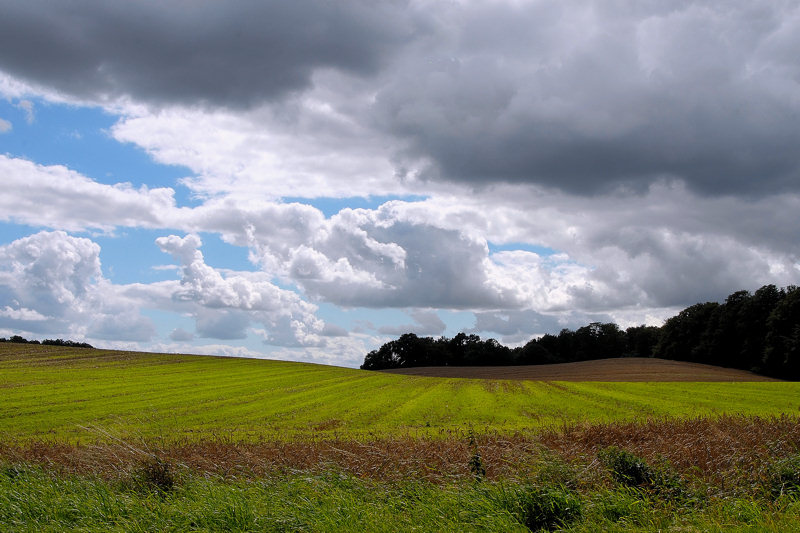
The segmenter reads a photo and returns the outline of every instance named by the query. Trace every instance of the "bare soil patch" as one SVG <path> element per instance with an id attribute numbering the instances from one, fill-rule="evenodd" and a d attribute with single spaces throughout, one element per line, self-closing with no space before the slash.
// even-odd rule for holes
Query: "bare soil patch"
<path id="1" fill-rule="evenodd" d="M 433 377 L 514 380 L 558 381 L 654 382 L 731 382 L 782 381 L 741 370 L 714 366 L 705 364 L 667 360 L 655 358 L 612 358 L 599 360 L 557 364 L 513 366 L 487 366 L 465 367 L 454 366 L 402 368 L 382 371 L 387 373 Z"/>

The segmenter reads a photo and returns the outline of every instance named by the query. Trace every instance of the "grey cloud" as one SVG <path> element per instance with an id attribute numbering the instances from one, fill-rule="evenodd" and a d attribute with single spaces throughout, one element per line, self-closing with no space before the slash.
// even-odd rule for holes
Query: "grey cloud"
<path id="1" fill-rule="evenodd" d="M 347 229 L 347 224 L 334 225 L 326 240 L 317 244 L 317 248 L 331 261 L 346 259 L 353 268 L 372 273 L 379 284 L 312 278 L 294 278 L 310 294 L 339 305 L 371 307 L 488 308 L 518 305 L 513 296 L 489 287 L 487 275 L 482 262 L 486 255 L 485 244 L 472 241 L 457 231 L 442 229 L 434 226 L 400 221 L 362 222 L 358 233 Z M 398 264 L 369 244 L 369 239 L 380 245 L 389 245 L 404 252 L 402 262 Z"/>
<path id="2" fill-rule="evenodd" d="M 572 289 L 575 300 L 583 309 L 606 309 L 639 303 L 646 305 L 665 307 L 683 307 L 701 301 L 719 301 L 735 290 L 754 290 L 766 283 L 786 285 L 795 283 L 800 276 L 795 258 L 772 254 L 767 250 L 745 245 L 732 239 L 705 235 L 692 235 L 650 230 L 638 230 L 640 242 L 632 245 L 623 233 L 616 247 L 598 253 L 601 265 L 593 271 L 591 279 L 611 288 L 605 294 L 592 294 L 591 290 Z"/>
<path id="3" fill-rule="evenodd" d="M 87 330 L 87 337 L 105 340 L 124 341 L 150 341 L 156 333 L 155 328 L 151 320 L 140 315 L 137 309 L 129 309 L 120 314 L 112 314 L 107 312 L 91 322 Z"/>
<path id="4" fill-rule="evenodd" d="M 113 2 L 86 0 L 53 3 L 40 0 L 17 2 L 8 0 L 0 3 L 0 69 L 19 77 L 81 98 L 104 99 L 128 95 L 135 99 L 159 103 L 208 104 L 235 107 L 245 107 L 309 87 L 314 69 L 335 68 L 362 76 L 376 72 L 395 48 L 421 25 L 404 8 L 404 2 L 329 2 L 318 0 L 252 2 L 244 0 L 225 1 Z"/>
<path id="5" fill-rule="evenodd" d="M 416 310 L 410 313 L 415 322 L 414 324 L 401 325 L 395 326 L 384 326 L 377 329 L 379 333 L 387 335 L 400 335 L 411 332 L 421 336 L 441 335 L 446 330 L 446 325 L 435 311 Z"/>
<path id="6" fill-rule="evenodd" d="M 196 328 L 198 335 L 202 337 L 226 340 L 245 339 L 247 335 L 246 331 L 250 323 L 250 316 L 245 312 L 237 310 L 226 310 L 199 308 L 196 312 Z"/>
<path id="7" fill-rule="evenodd" d="M 408 57 L 377 96 L 373 115 L 380 126 L 408 143 L 398 156 L 405 166 L 417 165 L 421 176 L 431 180 L 451 180 L 478 186 L 494 182 L 533 183 L 580 194 L 594 194 L 622 187 L 641 192 L 657 180 L 681 180 L 703 195 L 734 194 L 754 196 L 799 189 L 800 171 L 797 83 L 800 61 L 796 53 L 800 28 L 800 11 L 795 4 L 765 2 L 642 4 L 628 12 L 609 2 L 543 2 L 521 6 L 491 4 L 471 11 L 469 5 L 440 24 L 442 37 L 433 51 L 435 62 Z"/>
<path id="8" fill-rule="evenodd" d="M 532 335 L 556 331 L 566 326 L 556 317 L 542 314 L 532 310 L 524 310 L 522 311 L 492 312 L 483 312 L 475 313 L 476 322 L 471 331 L 480 332 L 493 332 L 505 336 L 514 336 L 522 334 Z"/>
<path id="9" fill-rule="evenodd" d="M 169 337 L 171 340 L 181 342 L 190 341 L 194 339 L 194 334 L 185 330 L 181 328 L 176 328 L 170 333 Z"/>
<path id="10" fill-rule="evenodd" d="M 346 337 L 350 335 L 346 329 L 334 324 L 326 322 L 320 333 L 321 336 L 328 337 Z"/>

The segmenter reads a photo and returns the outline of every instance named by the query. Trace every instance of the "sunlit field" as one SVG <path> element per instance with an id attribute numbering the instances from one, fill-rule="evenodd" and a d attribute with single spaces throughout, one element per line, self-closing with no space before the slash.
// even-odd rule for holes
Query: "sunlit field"
<path id="1" fill-rule="evenodd" d="M 525 380 L 471 379 L 412 376 L 288 362 L 126 352 L 0 343 L 0 521 L 5 531 L 476 531 L 729 531 L 789 531 L 800 521 L 800 425 L 798 419 L 800 384 L 788 382 L 649 382 L 543 381 Z M 571 379 L 602 370 L 611 377 L 616 363 L 569 367 Z M 658 377 L 658 368 L 673 368 L 673 364 L 632 362 L 634 373 Z M 706 367 L 705 377 L 729 375 Z"/>
<path id="2" fill-rule="evenodd" d="M 12 344 L 0 344 L 0 434 L 4 440 L 34 440 L 87 442 L 129 437 L 177 440 L 223 437 L 238 440 L 344 438 L 445 435 L 454 431 L 514 433 L 574 424 L 700 416 L 797 414 L 800 406 L 800 383 L 780 382 L 665 382 L 661 383 L 553 382 L 435 378 L 397 375 L 299 363 L 181 355 L 155 354 Z"/>

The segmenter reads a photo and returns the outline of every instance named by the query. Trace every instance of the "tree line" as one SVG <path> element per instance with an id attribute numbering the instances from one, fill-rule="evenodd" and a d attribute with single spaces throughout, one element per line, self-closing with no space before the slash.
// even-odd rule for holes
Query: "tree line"
<path id="1" fill-rule="evenodd" d="M 727 297 L 723 303 L 709 302 L 692 305 L 669 319 L 661 326 L 634 326 L 624 330 L 614 323 L 593 322 L 576 330 L 564 329 L 556 335 L 547 334 L 531 340 L 522 347 L 510 348 L 493 339 L 483 340 L 478 335 L 461 333 L 452 338 L 420 337 L 412 333 L 407 333 L 367 354 L 361 368 L 372 370 L 424 366 L 528 365 L 582 361 L 614 357 L 652 357 L 710 364 L 747 370 L 784 379 L 800 380 L 800 287 L 793 286 L 778 288 L 774 285 L 766 285 L 754 292 L 738 291 Z"/>
<path id="2" fill-rule="evenodd" d="M 6 342 L 10 343 L 27 344 L 45 345 L 86 348 L 93 348 L 93 346 L 84 342 L 78 342 L 70 340 L 56 339 L 45 339 L 41 341 L 35 340 L 30 340 L 18 335 L 14 335 L 9 338 L 0 337 L 0 343 Z"/>

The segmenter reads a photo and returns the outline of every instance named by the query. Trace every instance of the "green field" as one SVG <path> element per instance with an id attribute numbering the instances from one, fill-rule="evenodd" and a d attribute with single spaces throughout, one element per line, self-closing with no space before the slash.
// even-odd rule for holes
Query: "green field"
<path id="1" fill-rule="evenodd" d="M 0 344 L 0 441 L 41 441 L 86 442 L 131 436 L 172 440 L 219 438 L 241 440 L 316 438 L 354 438 L 445 435 L 463 430 L 507 432 L 525 431 L 568 424 L 639 420 L 648 418 L 713 416 L 723 414 L 758 415 L 797 414 L 800 407 L 800 383 L 777 382 L 725 383 L 673 383 L 527 382 L 412 377 L 300 363 L 179 355 L 155 354 L 8 344 Z"/>

